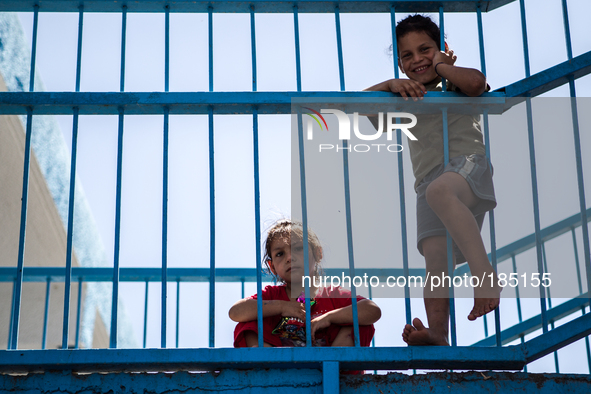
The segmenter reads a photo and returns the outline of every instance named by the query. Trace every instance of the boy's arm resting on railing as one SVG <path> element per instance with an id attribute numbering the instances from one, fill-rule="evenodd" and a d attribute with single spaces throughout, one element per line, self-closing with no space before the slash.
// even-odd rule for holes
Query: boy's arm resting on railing
<path id="1" fill-rule="evenodd" d="M 305 321 L 305 307 L 300 303 L 296 301 L 270 300 L 263 300 L 263 317 L 275 316 L 277 315 L 295 317 Z M 249 298 L 240 300 L 233 305 L 229 311 L 229 318 L 236 322 L 245 322 L 252 321 L 257 319 L 257 299 L 252 299 Z"/>

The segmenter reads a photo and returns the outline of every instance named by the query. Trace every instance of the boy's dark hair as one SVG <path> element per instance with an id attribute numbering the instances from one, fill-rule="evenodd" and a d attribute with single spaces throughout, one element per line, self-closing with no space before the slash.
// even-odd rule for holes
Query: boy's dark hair
<path id="1" fill-rule="evenodd" d="M 413 14 L 398 22 L 396 26 L 396 39 L 399 40 L 408 33 L 413 32 L 424 32 L 435 41 L 439 50 L 441 50 L 440 35 L 440 30 L 437 24 L 428 16 L 417 14 Z"/>

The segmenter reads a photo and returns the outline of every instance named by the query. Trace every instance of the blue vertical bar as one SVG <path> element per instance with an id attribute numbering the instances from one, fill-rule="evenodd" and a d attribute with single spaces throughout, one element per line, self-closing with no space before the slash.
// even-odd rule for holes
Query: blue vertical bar
<path id="1" fill-rule="evenodd" d="M 215 188 L 214 165 L 214 140 L 213 107 L 209 106 L 209 163 L 210 175 L 209 179 L 210 195 L 210 271 L 209 294 L 209 346 L 214 348 L 215 344 L 215 260 Z"/>
<path id="2" fill-rule="evenodd" d="M 441 50 L 445 50 L 445 44 L 444 23 L 444 11 L 442 6 L 439 7 L 439 8 L 440 40 L 440 44 Z M 442 77 L 441 79 L 442 81 L 442 92 L 446 92 L 446 79 Z"/>
<path id="3" fill-rule="evenodd" d="M 518 322 L 521 323 L 523 322 L 522 315 L 520 296 L 519 287 L 518 285 L 515 289 L 516 293 L 516 302 L 518 318 Z M 517 273 L 515 255 L 511 254 L 512 264 L 512 272 Z M 524 344 L 524 335 L 520 333 L 520 340 L 521 344 Z M 524 366 L 524 371 L 527 372 L 527 365 Z"/>
<path id="4" fill-rule="evenodd" d="M 299 157 L 300 171 L 300 183 L 302 207 L 302 215 L 304 260 L 304 268 L 305 272 L 309 272 L 309 246 L 307 218 L 307 201 L 305 169 L 305 156 L 303 138 L 303 121 L 300 107 L 298 107 L 297 112 L 298 136 Z M 306 312 L 306 327 L 311 327 L 310 309 L 310 292 L 309 283 L 306 283 L 305 290 L 305 296 L 306 300 L 305 304 Z M 311 334 L 310 330 L 306 330 L 306 346 L 308 347 L 312 346 L 311 341 Z"/>
<path id="5" fill-rule="evenodd" d="M 79 340 L 81 312 L 82 296 L 83 289 L 82 284 L 82 277 L 78 277 L 78 285 L 77 308 L 76 320 L 75 343 L 75 349 L 79 349 Z M 90 344 L 87 344 L 88 347 L 90 347 Z"/>
<path id="6" fill-rule="evenodd" d="M 162 291 L 161 298 L 161 347 L 166 348 L 167 314 L 167 286 L 168 282 L 167 275 L 167 233 L 168 228 L 167 224 L 168 214 L 168 161 L 169 139 L 169 108 L 165 105 L 164 110 L 163 151 L 163 196 L 162 237 L 162 276 L 161 287 Z"/>
<path id="7" fill-rule="evenodd" d="M 339 385 L 340 381 L 339 376 L 339 362 L 335 361 L 324 361 L 322 366 L 323 376 L 323 394 L 338 394 L 340 389 Z"/>
<path id="8" fill-rule="evenodd" d="M 455 301 L 454 290 L 453 286 L 450 286 L 449 291 L 450 328 L 451 343 L 452 347 L 457 345 L 456 330 Z M 447 108 L 442 108 L 443 135 L 444 151 L 444 163 L 446 166 L 449 162 L 449 144 L 448 121 L 448 115 Z M 446 230 L 446 243 L 448 267 L 448 275 L 452 276 L 454 271 L 454 254 L 452 244 L 452 239 L 449 233 Z M 441 33 L 443 36 L 443 29 Z"/>
<path id="9" fill-rule="evenodd" d="M 528 77 L 530 76 L 529 49 L 528 46 L 527 29 L 526 22 L 525 7 L 524 0 L 520 0 L 520 12 L 521 18 L 522 36 L 523 46 L 524 60 L 525 76 Z"/>
<path id="10" fill-rule="evenodd" d="M 50 303 L 49 304 L 50 299 L 51 279 L 50 277 L 47 277 L 46 282 L 46 283 L 45 305 L 44 310 L 43 331 L 42 336 L 42 349 L 46 348 L 47 331 L 48 319 L 48 315 Z"/>
<path id="11" fill-rule="evenodd" d="M 11 329 L 10 340 L 8 344 L 8 349 L 17 349 L 18 343 L 18 334 L 20 315 L 22 285 L 26 234 L 26 229 L 28 198 L 29 175 L 31 146 L 32 124 L 32 115 L 33 109 L 28 106 L 27 111 L 26 138 L 25 142 L 24 163 L 22 194 L 20 228 L 18 260 L 17 265 L 17 275 L 14 284 L 13 292 L 12 309 Z M 38 19 L 38 13 L 39 7 L 36 3 L 34 7 L 33 38 L 32 43 L 29 92 L 34 92 L 35 69 Z"/>
<path id="12" fill-rule="evenodd" d="M 301 190 L 302 210 L 302 214 L 304 259 L 304 272 L 309 272 L 309 240 L 308 229 L 307 206 L 307 197 L 305 177 L 305 154 L 303 142 L 303 122 L 300 109 L 298 109 L 298 132 L 300 160 L 300 174 Z M 305 283 L 305 301 L 306 323 L 306 327 L 311 327 L 311 316 L 310 293 L 310 288 L 309 283 Z M 311 332 L 308 328 L 306 331 L 306 347 L 312 347 Z"/>
<path id="13" fill-rule="evenodd" d="M 295 3 L 293 7 L 294 19 L 294 33 L 295 45 L 296 67 L 296 81 L 297 91 L 300 92 L 301 90 L 301 72 L 300 51 L 299 30 L 298 7 Z M 307 229 L 304 230 L 307 231 Z"/>
<path id="14" fill-rule="evenodd" d="M 75 189 L 76 167 L 77 148 L 79 108 L 74 106 L 72 139 L 71 158 L 70 182 L 67 238 L 65 285 L 63 323 L 62 348 L 66 350 L 68 346 L 69 326 L 70 299 L 71 287 L 71 280 L 73 236 L 74 212 Z"/>
<path id="15" fill-rule="evenodd" d="M 29 84 L 29 91 L 32 92 L 34 91 L 35 74 L 36 54 L 37 39 L 38 21 L 38 17 L 39 5 L 35 3 L 34 8 L 34 16 L 32 44 L 31 59 L 30 77 Z"/>
<path id="16" fill-rule="evenodd" d="M 571 232 L 573 243 L 573 248 L 575 260 L 575 266 L 577 275 L 578 283 L 579 295 L 583 294 L 582 283 L 580 268 L 580 264 L 579 259 L 577 243 L 575 229 L 571 227 Z M 583 315 L 584 313 L 584 306 L 583 308 Z"/>
<path id="17" fill-rule="evenodd" d="M 456 330 L 455 307 L 454 288 L 450 285 L 449 294 L 450 326 L 451 344 L 453 346 L 457 346 Z M 444 165 L 449 164 L 449 145 L 448 122 L 448 115 L 447 108 L 442 108 L 443 137 L 444 149 Z M 454 264 L 454 256 L 452 244 L 452 239 L 449 233 L 446 230 L 446 243 L 448 266 L 448 274 L 453 276 Z M 440 6 L 439 11 L 440 41 L 440 45 L 443 51 L 445 47 L 444 11 L 442 6 Z M 442 83 L 442 92 L 446 92 L 446 79 L 441 77 Z"/>
<path id="18" fill-rule="evenodd" d="M 167 292 L 168 288 L 167 269 L 167 255 L 168 215 L 168 165 L 169 135 L 169 108 L 165 105 L 164 110 L 163 141 L 163 171 L 162 230 L 162 277 L 161 288 L 162 292 L 161 297 L 161 347 L 166 349 L 167 317 Z M 165 74 L 164 78 L 165 84 L 165 92 L 169 92 L 169 36 L 170 8 L 168 4 L 165 7 Z M 177 348 L 178 346 L 178 332 L 177 334 Z"/>
<path id="19" fill-rule="evenodd" d="M 73 244 L 73 233 L 74 213 L 75 191 L 76 166 L 78 127 L 79 111 L 78 107 L 74 107 L 71 155 L 70 183 L 67 234 L 66 265 L 65 282 L 63 325 L 62 348 L 67 349 L 68 341 L 71 283 L 72 252 Z M 80 91 L 81 60 L 82 48 L 83 22 L 83 5 L 80 3 L 79 10 L 78 37 L 77 46 L 77 56 L 76 79 L 75 85 L 76 93 Z"/>
<path id="20" fill-rule="evenodd" d="M 582 155 L 580 143 L 580 134 L 578 116 L 578 112 L 574 79 L 571 74 L 569 77 L 569 85 L 571 100 L 571 114 L 573 126 L 573 133 L 575 148 L 575 156 L 576 162 L 579 197 L 581 216 L 581 227 L 583 235 L 583 247 L 585 262 L 587 282 L 587 287 L 591 298 L 591 255 L 589 241 L 589 233 L 587 217 L 585 191 L 582 164 Z M 567 52 L 569 62 L 572 58 L 572 48 L 570 31 L 567 5 L 566 0 L 562 0 L 562 6 Z M 591 358 L 590 360 L 589 367 L 591 372 Z M 586 339 L 588 345 L 588 337 Z"/>
<path id="21" fill-rule="evenodd" d="M 209 55 L 209 92 L 213 91 L 213 8 L 210 4 L 208 7 L 208 33 Z"/>
<path id="22" fill-rule="evenodd" d="M 210 199 L 210 257 L 209 308 L 209 347 L 215 347 L 215 188 L 214 165 L 214 137 L 213 108 L 211 105 L 208 112 L 209 126 L 209 168 L 210 172 L 209 177 Z M 213 91 L 213 7 L 209 5 L 208 10 L 209 32 L 209 91 Z"/>
<path id="23" fill-rule="evenodd" d="M 482 20 L 481 7 L 480 2 L 477 6 L 477 21 L 479 40 L 479 46 L 481 66 L 481 70 L 484 75 L 486 75 L 486 65 L 484 45 L 483 25 Z M 497 250 L 496 245 L 496 238 L 494 214 L 494 210 L 489 212 L 490 235 L 491 239 L 491 256 L 493 269 L 497 272 L 497 258 L 496 254 Z M 484 134 L 486 154 L 488 162 L 492 170 L 490 149 L 489 134 L 488 111 L 484 109 L 483 113 L 484 127 Z M 500 321 L 500 306 L 498 306 L 495 311 L 495 328 L 496 344 L 498 347 L 502 346 L 500 334 L 501 330 Z M 486 319 L 484 319 L 485 323 L 485 330 L 487 330 Z"/>
<path id="24" fill-rule="evenodd" d="M 481 66 L 481 72 L 486 76 L 486 65 L 485 58 L 484 43 L 483 26 L 481 9 L 481 5 L 482 4 L 478 3 L 477 8 L 477 23 L 479 39 L 480 58 Z"/>
<path id="25" fill-rule="evenodd" d="M 255 237 L 256 257 L 257 279 L 257 323 L 258 341 L 259 347 L 263 347 L 263 322 L 262 299 L 262 271 L 261 250 L 260 197 L 260 183 L 259 160 L 258 117 L 258 111 L 255 106 L 253 113 L 253 140 L 254 178 L 254 192 L 255 214 Z M 242 280 L 242 298 L 244 298 L 244 280 Z"/>
<path id="26" fill-rule="evenodd" d="M 80 87 L 81 65 L 82 43 L 83 27 L 83 22 L 84 8 L 83 4 L 79 4 L 79 17 L 78 30 L 77 53 L 77 58 L 76 79 L 75 88 L 76 92 L 80 92 Z"/>
<path id="27" fill-rule="evenodd" d="M 496 236 L 495 221 L 494 210 L 489 211 L 490 238 L 491 246 L 491 254 L 492 266 L 495 272 L 497 272 L 497 257 Z M 489 125 L 488 110 L 483 110 L 484 131 L 484 135 L 486 155 L 488 162 L 492 170 L 489 135 Z M 495 324 L 495 334 L 496 346 L 501 347 L 502 345 L 501 336 L 500 313 L 500 304 L 495 310 L 494 314 Z"/>
<path id="28" fill-rule="evenodd" d="M 349 179 L 349 172 L 347 140 L 343 140 L 343 161 L 345 202 L 347 231 L 348 249 L 349 265 L 349 274 L 351 278 L 355 278 L 355 272 L 353 248 L 352 222 L 351 215 Z M 338 5 L 335 8 L 335 22 L 337 42 L 340 84 L 341 91 L 345 91 L 345 82 L 341 34 L 340 13 L 340 9 Z M 360 346 L 357 300 L 356 287 L 352 285 L 351 289 L 352 307 L 354 336 L 356 348 Z"/>
<path id="29" fill-rule="evenodd" d="M 254 5 L 250 4 L 250 13 L 251 35 L 251 48 L 252 70 L 252 90 L 257 92 L 257 78 L 256 55 L 256 39 L 255 20 Z"/>
<path id="30" fill-rule="evenodd" d="M 177 285 L 176 302 L 176 340 L 175 347 L 178 348 L 179 346 L 179 342 L 180 320 L 180 279 L 177 278 L 176 285 Z"/>
<path id="31" fill-rule="evenodd" d="M 408 253 L 408 243 L 407 238 L 405 192 L 404 177 L 403 158 L 402 154 L 398 154 L 398 175 L 400 208 L 402 247 L 403 269 L 405 277 L 409 278 Z M 394 4 L 391 8 L 391 25 L 394 74 L 397 80 L 399 77 L 397 39 L 395 30 L 396 26 L 395 13 L 395 7 Z M 410 290 L 406 285 L 404 288 L 405 300 L 405 314 L 406 324 L 411 324 L 411 315 Z M 402 145 L 402 137 L 400 131 L 397 134 L 397 144 Z"/>
<path id="32" fill-rule="evenodd" d="M 16 288 L 16 276 L 13 280 L 12 296 L 11 301 L 12 299 L 11 306 L 11 311 L 9 323 L 8 338 L 7 345 L 7 349 L 10 349 L 10 345 L 12 342 L 12 328 L 14 317 L 14 313 L 15 303 L 14 303 Z"/>
<path id="33" fill-rule="evenodd" d="M 70 187 L 69 196 L 69 208 L 68 213 L 67 236 L 66 263 L 63 325 L 62 348 L 67 349 L 68 345 L 71 281 L 72 256 L 75 192 L 76 165 L 79 111 L 79 107 L 74 107 L 71 152 Z M 79 7 L 78 37 L 77 48 L 77 60 L 75 88 L 78 93 L 80 89 L 81 61 L 83 24 L 83 6 L 82 3 Z M 78 342 L 78 334 L 75 341 Z M 79 321 L 76 322 L 78 327 Z"/>
<path id="34" fill-rule="evenodd" d="M 578 283 L 579 294 L 583 294 L 581 275 L 580 270 L 580 266 L 578 252 L 576 236 L 574 228 L 571 229 L 573 242 L 573 246 L 575 258 L 575 263 L 577 275 Z M 586 351 L 587 355 L 588 367 L 591 374 L 591 350 L 589 340 L 589 335 L 585 339 Z M 581 309 L 582 315 L 586 315 L 585 306 L 582 306 Z"/>
<path id="35" fill-rule="evenodd" d="M 143 339 L 143 348 L 146 348 L 147 342 L 147 328 L 148 308 L 148 302 L 149 286 L 149 282 L 147 279 L 145 282 L 145 292 L 144 313 L 144 318 Z"/>
<path id="36" fill-rule="evenodd" d="M 538 273 L 543 274 L 543 266 L 541 244 L 539 205 L 537 182 L 537 176 L 535 156 L 535 148 L 533 130 L 533 122 L 532 115 L 531 98 L 527 97 L 526 104 L 529 150 L 531 174 L 535 234 L 537 259 Z M 530 70 L 527 31 L 525 9 L 524 0 L 520 0 L 520 8 L 523 46 L 524 58 L 525 76 L 530 78 Z M 548 322 L 546 310 L 546 303 L 545 288 L 539 285 L 542 328 L 544 334 L 548 331 Z"/>
<path id="37" fill-rule="evenodd" d="M 345 92 L 345 85 L 344 66 L 343 62 L 342 41 L 341 35 L 340 12 L 340 8 L 338 4 L 335 7 L 335 22 L 336 32 L 337 46 L 338 62 L 339 70 L 340 90 Z"/>
<path id="38" fill-rule="evenodd" d="M 117 168 L 116 205 L 115 230 L 114 253 L 113 282 L 112 283 L 113 288 L 112 299 L 111 321 L 110 332 L 110 348 L 117 348 L 117 327 L 118 305 L 119 277 L 119 261 L 120 239 L 121 215 L 122 172 L 123 139 L 124 123 L 124 111 L 122 107 L 118 108 L 118 145 Z M 121 49 L 120 89 L 123 93 L 125 85 L 125 62 L 126 40 L 126 29 L 127 5 L 122 5 L 122 26 Z"/>
<path id="39" fill-rule="evenodd" d="M 545 248 L 545 244 L 543 241 L 542 245 L 543 263 L 544 268 L 544 272 L 548 272 L 547 264 L 547 260 Z M 560 373 L 559 366 L 558 354 L 556 350 L 553 353 L 554 356 L 555 370 L 556 373 Z M 551 292 L 550 288 L 547 289 L 548 303 L 548 308 L 552 309 L 552 301 Z M 555 325 L 554 320 L 551 320 L 550 323 L 551 329 L 554 330 L 555 329 Z"/>
<path id="40" fill-rule="evenodd" d="M 122 27 L 121 50 L 121 56 L 120 79 L 120 91 L 122 92 L 124 91 L 125 73 L 125 63 L 126 41 L 126 29 L 127 9 L 127 5 L 122 5 Z"/>
<path id="41" fill-rule="evenodd" d="M 114 258 L 113 277 L 112 284 L 113 288 L 112 299 L 111 321 L 110 332 L 110 348 L 117 348 L 117 329 L 119 280 L 119 264 L 120 238 L 121 216 L 122 173 L 123 140 L 124 120 L 123 108 L 119 107 L 118 130 L 118 146 L 117 169 L 116 204 L 115 231 Z"/>
<path id="42" fill-rule="evenodd" d="M 256 262 L 255 263 L 257 271 L 257 321 L 258 343 L 259 347 L 263 347 L 263 330 L 262 289 L 261 233 L 260 216 L 260 182 L 259 159 L 258 111 L 255 105 L 253 112 L 253 154 L 254 176 L 255 233 Z M 251 46 L 252 76 L 252 90 L 257 92 L 256 41 L 256 35 L 255 20 L 254 5 L 250 5 Z M 244 298 L 244 280 L 242 280 L 242 298 Z"/>
<path id="43" fill-rule="evenodd" d="M 245 279 L 243 278 L 241 278 L 241 299 L 244 299 L 245 297 Z M 257 266 L 257 270 L 261 270 L 259 269 L 258 268 L 258 264 Z M 259 233 L 259 238 L 260 236 L 260 231 Z M 259 261 L 260 259 L 256 260 Z"/>
<path id="44" fill-rule="evenodd" d="M 304 268 L 305 272 L 309 272 L 308 237 L 307 212 L 306 187 L 305 176 L 305 157 L 303 139 L 303 123 L 301 112 L 301 108 L 298 108 L 297 114 L 299 154 L 302 209 L 303 242 L 304 254 Z M 294 19 L 294 34 L 296 62 L 296 78 L 297 92 L 301 91 L 301 73 L 300 52 L 298 7 L 295 3 L 293 7 Z M 306 327 L 311 327 L 311 322 L 310 289 L 307 282 L 305 288 Z M 311 339 L 311 334 L 310 330 L 306 330 L 306 347 L 312 346 Z"/>
<path id="45" fill-rule="evenodd" d="M 165 92 L 169 92 L 169 46 L 170 48 L 169 41 L 170 19 L 170 7 L 167 3 L 165 6 L 165 88 Z"/>

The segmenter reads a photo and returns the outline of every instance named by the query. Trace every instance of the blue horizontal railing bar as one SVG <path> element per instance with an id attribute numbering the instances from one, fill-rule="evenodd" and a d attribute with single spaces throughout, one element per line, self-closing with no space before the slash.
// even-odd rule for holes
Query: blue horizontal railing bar
<path id="1" fill-rule="evenodd" d="M 503 345 L 507 344 L 523 336 L 533 332 L 541 328 L 541 317 L 539 314 L 519 323 L 514 325 L 506 329 L 501 332 L 501 341 Z M 589 305 L 589 293 L 585 293 L 576 298 L 571 299 L 547 311 L 548 322 L 553 322 L 572 314 L 581 311 L 581 308 Z M 493 335 L 475 343 L 471 346 L 487 347 L 488 346 L 496 346 L 496 337 Z"/>
<path id="2" fill-rule="evenodd" d="M 0 0 L 0 9 L 4 11 L 16 11 L 21 12 L 32 11 L 35 4 L 39 4 L 39 10 L 43 12 L 78 12 L 79 8 L 82 3 L 85 12 L 120 12 L 123 5 L 127 6 L 128 12 L 163 12 L 166 5 L 170 6 L 170 12 L 198 12 L 207 13 L 209 6 L 213 7 L 214 12 L 231 13 L 249 13 L 252 4 L 256 13 L 291 13 L 295 4 L 299 13 L 333 13 L 335 4 L 339 4 L 340 12 L 363 12 L 367 13 L 376 12 L 389 13 L 394 2 L 398 12 L 436 12 L 442 4 L 447 12 L 475 12 L 479 2 L 483 11 L 490 11 L 512 2 L 516 0 L 441 0 L 437 1 L 427 0 L 382 1 L 370 0 L 311 0 L 270 1 L 266 0 L 219 0 L 205 1 L 183 0 L 143 0 L 139 1 L 103 0 Z"/>
<path id="3" fill-rule="evenodd" d="M 0 92 L 0 114 L 27 114 L 27 108 L 32 108 L 35 115 L 44 114 L 73 114 L 76 106 L 81 114 L 118 115 L 122 109 L 126 115 L 164 114 L 164 107 L 168 108 L 170 115 L 181 114 L 208 114 L 211 107 L 215 114 L 252 114 L 256 108 L 259 115 L 272 114 L 292 114 L 292 101 L 308 104 L 326 104 L 328 99 L 335 104 L 350 104 L 385 105 L 398 108 L 413 109 L 413 113 L 440 111 L 439 106 L 444 105 L 452 111 L 480 111 L 485 108 L 492 114 L 501 114 L 506 106 L 504 93 L 487 93 L 477 98 L 468 97 L 462 94 L 454 93 L 429 92 L 429 96 L 422 100 L 420 105 L 414 106 L 400 97 L 393 97 L 393 93 L 381 92 L 314 92 Z"/>
<path id="4" fill-rule="evenodd" d="M 569 77 L 577 79 L 591 73 L 591 51 L 585 53 L 552 67 L 495 91 L 504 91 L 507 97 L 517 97 L 528 96 L 535 97 L 562 85 L 569 83 Z M 514 105 L 511 100 L 507 103 Z"/>
<path id="5" fill-rule="evenodd" d="M 45 282 L 48 278 L 56 282 L 65 281 L 65 267 L 30 267 L 23 267 L 23 282 Z M 168 282 L 209 282 L 210 268 L 167 268 Z M 216 282 L 256 282 L 257 272 L 256 268 L 215 268 Z M 581 225 L 581 214 L 576 214 L 541 230 L 542 241 L 547 242 Z M 120 281 L 160 281 L 162 276 L 162 268 L 120 268 Z M 111 281 L 113 268 L 107 267 L 72 267 L 72 280 L 81 278 L 85 281 Z M 497 250 L 497 261 L 501 262 L 530 249 L 535 246 L 535 237 L 533 233 Z M 360 270 L 370 276 L 377 276 L 382 280 L 387 277 L 404 275 L 404 268 L 390 268 L 384 269 L 374 268 Z M 16 274 L 16 267 L 0 267 L 0 282 L 14 281 Z M 410 268 L 408 274 L 412 276 L 425 276 L 425 268 Z M 327 275 L 340 275 L 344 269 L 328 268 L 323 271 Z M 456 276 L 461 276 L 469 270 L 466 264 L 457 268 L 454 272 Z M 274 279 L 264 272 L 262 280 L 269 283 Z M 591 207 L 587 211 L 587 216 L 591 221 Z"/>
<path id="6" fill-rule="evenodd" d="M 591 314 L 586 314 L 565 324 L 528 341 L 521 345 L 526 356 L 528 364 L 551 353 L 591 334 Z"/>
<path id="7" fill-rule="evenodd" d="M 542 242 L 546 242 L 555 238 L 567 232 L 571 231 L 571 229 L 581 226 L 581 214 L 578 213 L 552 225 L 545 228 L 541 229 L 540 233 Z M 512 243 L 496 250 L 498 263 L 511 258 L 512 255 L 516 255 L 526 251 L 536 246 L 535 234 L 530 234 Z M 469 268 L 466 263 L 455 270 L 455 275 L 459 276 L 469 272 Z M 591 222 L 591 208 L 587 208 L 587 220 Z M 490 261 L 491 256 L 489 252 L 488 257 Z"/>
<path id="8" fill-rule="evenodd" d="M 65 277 L 65 267 L 23 267 L 23 282 L 45 282 L 49 277 L 52 282 L 63 282 Z M 210 268 L 167 268 L 167 282 L 210 282 Z M 162 268 L 119 268 L 119 282 L 135 282 L 162 281 Z M 257 274 L 256 268 L 215 268 L 215 274 L 216 282 L 256 282 Z M 82 279 L 86 282 L 97 282 L 112 281 L 113 267 L 72 267 L 72 280 Z M 385 281 L 388 276 L 401 276 L 404 272 L 402 268 L 392 268 L 388 269 L 366 269 L 360 270 L 362 277 L 364 273 L 369 277 L 376 276 Z M 0 282 L 13 282 L 17 272 L 15 267 L 0 267 Z M 339 275 L 347 269 L 324 269 L 325 275 Z M 425 276 L 425 270 L 421 268 L 408 270 L 411 276 Z M 273 277 L 263 272 L 262 282 L 273 282 Z"/>
<path id="9" fill-rule="evenodd" d="M 338 361 L 342 369 L 386 370 L 429 369 L 476 369 L 521 370 L 525 364 L 525 356 L 521 346 L 513 346 L 487 349 L 486 353 L 479 348 L 467 347 L 418 347 L 372 347 L 368 348 L 350 347 L 259 348 L 136 349 L 18 350 L 0 351 L 0 372 L 10 371 L 14 373 L 50 370 L 69 370 L 79 372 L 110 371 L 174 371 L 183 370 L 194 371 L 205 370 L 269 368 L 321 368 L 324 361 Z"/>

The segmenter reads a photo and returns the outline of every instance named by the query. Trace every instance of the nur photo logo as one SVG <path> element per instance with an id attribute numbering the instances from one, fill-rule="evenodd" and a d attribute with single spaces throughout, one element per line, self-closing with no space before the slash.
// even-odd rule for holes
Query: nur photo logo
<path id="1" fill-rule="evenodd" d="M 318 148 L 320 152 L 329 151 L 338 152 L 346 149 L 350 152 L 356 152 L 363 153 L 373 151 L 379 152 L 384 151 L 395 153 L 401 152 L 404 148 L 398 144 L 375 143 L 369 144 L 364 143 L 358 144 L 347 144 L 352 138 L 352 133 L 358 141 L 376 141 L 380 139 L 384 140 L 383 135 L 386 135 L 385 141 L 392 141 L 393 133 L 396 130 L 400 130 L 411 140 L 416 141 L 417 139 L 409 129 L 417 125 L 417 119 L 415 115 L 404 112 L 387 112 L 385 117 L 383 112 L 377 113 L 377 127 L 375 132 L 371 133 L 362 133 L 359 126 L 359 113 L 348 114 L 340 110 L 334 109 L 320 109 L 320 112 L 308 107 L 303 107 L 303 109 L 311 111 L 311 113 L 306 113 L 309 117 L 305 123 L 305 130 L 308 141 L 314 140 L 314 132 L 315 124 L 317 124 L 321 131 L 329 131 L 328 124 L 322 114 L 331 114 L 336 116 L 338 123 L 337 136 L 339 141 L 347 141 L 342 145 L 337 144 L 319 143 Z M 410 122 L 403 122 L 403 120 L 410 120 Z M 384 126 L 384 117 L 386 120 Z M 353 120 L 351 123 L 351 116 Z"/>

